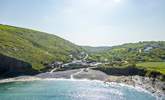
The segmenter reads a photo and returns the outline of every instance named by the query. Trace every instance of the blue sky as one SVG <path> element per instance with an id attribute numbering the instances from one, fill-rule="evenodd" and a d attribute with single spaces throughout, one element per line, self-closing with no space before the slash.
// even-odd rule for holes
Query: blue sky
<path id="1" fill-rule="evenodd" d="M 165 40 L 165 0 L 0 0 L 0 24 L 6 24 L 35 29 L 57 35 L 71 41 L 72 42 L 79 45 L 102 46 L 109 46 L 132 42 L 145 41 L 149 41 L 153 40 L 157 41 L 161 40 Z"/>

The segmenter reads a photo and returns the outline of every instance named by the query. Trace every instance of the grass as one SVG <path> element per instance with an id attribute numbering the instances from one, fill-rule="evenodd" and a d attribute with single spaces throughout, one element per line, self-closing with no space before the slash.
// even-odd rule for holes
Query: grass
<path id="1" fill-rule="evenodd" d="M 144 68 L 148 70 L 155 71 L 159 72 L 165 75 L 165 62 L 144 62 L 136 64 L 137 68 L 138 67 Z"/>
<path id="2" fill-rule="evenodd" d="M 49 62 L 57 60 L 65 62 L 69 61 L 70 59 L 69 55 L 74 52 L 79 52 L 82 50 L 81 47 L 78 46 L 72 43 L 57 36 L 29 29 L 22 28 L 11 26 L 5 25 L 1 25 L 0 23 L 0 53 L 5 55 L 8 56 L 13 57 L 17 59 L 22 60 L 31 64 L 32 64 L 32 67 L 37 70 L 40 70 L 44 68 L 43 63 L 44 62 Z"/>
<path id="3" fill-rule="evenodd" d="M 147 42 L 130 43 L 117 46 L 113 46 L 102 50 L 98 52 L 94 52 L 97 51 L 97 48 L 95 47 L 86 48 L 84 47 L 88 52 L 89 50 L 89 55 L 91 60 L 100 61 L 104 61 L 104 59 L 108 59 L 108 61 L 124 61 L 133 62 L 131 61 L 138 62 L 160 62 L 165 61 L 165 41 L 145 41 Z M 147 49 L 148 47 L 152 47 L 152 49 L 148 51 L 146 51 L 146 47 Z"/>

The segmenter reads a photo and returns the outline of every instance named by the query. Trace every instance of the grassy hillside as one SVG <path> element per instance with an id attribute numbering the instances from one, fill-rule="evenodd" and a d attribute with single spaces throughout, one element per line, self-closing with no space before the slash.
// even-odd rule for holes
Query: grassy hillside
<path id="1" fill-rule="evenodd" d="M 160 72 L 160 73 L 165 75 L 165 63 L 164 65 L 165 59 L 165 41 L 151 41 L 147 42 L 131 43 L 130 43 L 117 46 L 114 46 L 107 50 L 106 50 L 99 52 L 90 52 L 88 59 L 89 60 L 96 61 L 105 62 L 108 64 L 101 66 L 104 67 L 110 67 L 125 68 L 131 66 L 133 66 L 140 69 L 144 69 L 148 71 L 149 72 Z"/>
<path id="2" fill-rule="evenodd" d="M 112 47 L 105 46 L 95 47 L 87 46 L 83 46 L 84 49 L 89 53 L 97 53 L 102 52 L 105 51 L 103 52 L 110 50 L 111 48 Z"/>
<path id="3" fill-rule="evenodd" d="M 140 68 L 144 68 L 150 70 L 151 71 L 155 71 L 159 72 L 163 74 L 164 73 L 165 75 L 165 62 L 141 62 L 143 63 L 139 63 L 135 65 Z"/>
<path id="4" fill-rule="evenodd" d="M 97 52 L 90 53 L 90 57 L 91 56 L 89 59 L 97 60 L 98 61 L 104 61 L 104 59 L 108 59 L 108 61 L 122 61 L 120 60 L 129 61 L 133 61 L 137 62 L 142 61 L 142 62 L 147 61 L 153 62 L 157 61 L 157 62 L 161 61 L 165 61 L 165 42 L 163 41 L 154 42 L 156 41 L 149 41 L 151 42 L 147 42 L 131 43 L 125 44 L 117 46 L 114 46 L 109 49 L 110 50 L 101 51 L 103 52 L 99 52 L 95 53 Z"/>
<path id="5" fill-rule="evenodd" d="M 72 43 L 57 36 L 49 34 L 42 32 L 32 30 L 28 29 L 11 26 L 5 25 L 1 25 L 0 23 L 0 53 L 8 56 L 16 58 L 20 60 L 22 60 L 31 64 L 33 68 L 39 70 L 43 68 L 44 68 L 43 63 L 48 62 L 55 61 L 53 60 L 58 60 L 66 62 L 70 60 L 70 59 L 69 55 L 73 53 L 74 54 L 78 53 L 78 52 L 82 51 L 82 48 Z"/>

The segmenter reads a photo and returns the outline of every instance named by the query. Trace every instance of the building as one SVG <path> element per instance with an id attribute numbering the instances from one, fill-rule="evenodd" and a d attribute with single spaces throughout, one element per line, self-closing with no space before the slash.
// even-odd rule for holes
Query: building
<path id="1" fill-rule="evenodd" d="M 144 50 L 144 52 L 148 52 L 154 48 L 150 46 L 151 47 L 146 47 Z"/>
<path id="2" fill-rule="evenodd" d="M 61 68 L 63 66 L 63 62 L 57 61 L 53 61 L 53 62 L 47 65 L 47 67 L 54 68 Z"/>

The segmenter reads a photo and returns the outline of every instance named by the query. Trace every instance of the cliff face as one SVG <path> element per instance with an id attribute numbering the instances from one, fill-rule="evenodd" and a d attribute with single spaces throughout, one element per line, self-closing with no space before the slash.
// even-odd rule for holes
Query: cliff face
<path id="1" fill-rule="evenodd" d="M 109 75 L 114 75 L 119 76 L 124 75 L 125 76 L 136 75 L 145 76 L 146 71 L 143 69 L 138 69 L 133 67 L 119 68 L 115 67 L 107 68 L 100 68 L 102 67 L 98 68 L 97 69 L 102 71 Z"/>
<path id="2" fill-rule="evenodd" d="M 163 81 L 165 81 L 165 75 L 164 75 L 159 72 L 149 71 L 145 69 L 140 69 L 135 67 L 131 67 L 119 68 L 115 67 L 105 68 L 99 67 L 101 68 L 97 68 L 95 69 L 100 70 L 104 72 L 109 75 L 122 76 L 135 76 L 136 75 L 148 77 L 159 79 Z"/>
<path id="3" fill-rule="evenodd" d="M 21 75 L 31 75 L 37 73 L 37 70 L 36 72 L 33 68 L 32 70 L 32 65 L 26 62 L 10 57 L 0 54 L 0 76 L 3 77 L 9 77 Z"/>

